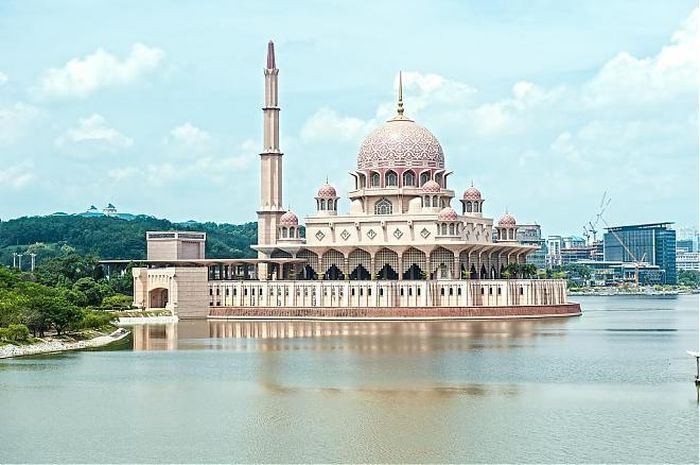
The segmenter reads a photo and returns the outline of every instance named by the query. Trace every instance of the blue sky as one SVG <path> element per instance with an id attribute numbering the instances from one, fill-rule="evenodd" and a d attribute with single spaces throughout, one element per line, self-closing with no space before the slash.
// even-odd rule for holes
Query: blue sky
<path id="1" fill-rule="evenodd" d="M 486 212 L 496 218 L 507 208 L 522 222 L 539 222 L 547 233 L 580 233 L 582 225 L 594 215 L 604 190 L 613 198 L 606 217 L 609 223 L 668 221 L 698 227 L 698 10 L 693 1 L 509 1 L 405 1 L 397 2 L 279 2 L 3 1 L 0 5 L 0 218 L 80 210 L 113 202 L 121 211 L 144 213 L 176 220 L 194 219 L 233 223 L 254 220 L 258 199 L 263 64 L 267 40 L 275 39 L 280 79 L 286 202 L 300 215 L 312 214 L 314 191 L 327 177 L 344 195 L 351 186 L 348 172 L 355 167 L 357 150 L 364 135 L 392 112 L 398 70 L 404 71 L 406 113 L 431 130 L 442 143 L 448 167 L 455 171 L 450 184 L 459 196 L 472 180 L 486 198 Z"/>

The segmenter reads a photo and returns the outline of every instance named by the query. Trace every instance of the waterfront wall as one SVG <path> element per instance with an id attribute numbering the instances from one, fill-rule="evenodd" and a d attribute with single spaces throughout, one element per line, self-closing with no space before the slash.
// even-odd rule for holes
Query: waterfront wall
<path id="1" fill-rule="evenodd" d="M 495 319 L 542 318 L 576 316 L 581 314 L 580 305 L 576 302 L 556 305 L 521 306 L 447 307 L 404 308 L 397 307 L 391 308 L 283 308 L 269 307 L 247 308 L 212 308 L 208 318 L 215 319 L 355 319 L 364 320 L 381 319 L 391 319 L 395 320 L 406 319 Z"/>
<path id="2" fill-rule="evenodd" d="M 312 308 L 316 307 L 339 308 L 393 308 L 515 306 L 559 305 L 567 302 L 565 280 L 536 280 L 515 279 L 507 280 L 364 281 L 209 281 L 209 307 L 257 308 L 261 307 L 280 308 Z"/>

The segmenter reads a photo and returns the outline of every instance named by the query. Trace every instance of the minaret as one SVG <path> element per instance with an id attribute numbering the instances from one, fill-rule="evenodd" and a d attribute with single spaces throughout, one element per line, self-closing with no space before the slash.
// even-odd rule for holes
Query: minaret
<path id="1" fill-rule="evenodd" d="M 285 211 L 283 207 L 282 188 L 282 154 L 279 147 L 279 115 L 280 109 L 278 105 L 278 71 L 275 61 L 274 44 L 271 40 L 268 45 L 266 66 L 264 70 L 265 94 L 265 100 L 263 110 L 263 149 L 260 154 L 261 160 L 261 196 L 260 207 L 258 211 L 258 247 L 273 246 L 276 242 L 278 220 Z M 266 258 L 269 251 L 259 250 L 259 258 Z"/>

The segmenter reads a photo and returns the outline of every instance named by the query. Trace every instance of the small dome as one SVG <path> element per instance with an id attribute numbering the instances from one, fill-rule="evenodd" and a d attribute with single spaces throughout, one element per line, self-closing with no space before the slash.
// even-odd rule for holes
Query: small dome
<path id="1" fill-rule="evenodd" d="M 516 226 L 517 223 L 515 218 L 511 215 L 507 213 L 501 217 L 498 222 L 498 226 L 507 227 L 511 227 Z"/>
<path id="2" fill-rule="evenodd" d="M 280 225 L 289 226 L 297 226 L 298 224 L 298 218 L 295 213 L 294 213 L 290 210 L 283 214 L 280 218 L 279 223 Z"/>
<path id="3" fill-rule="evenodd" d="M 317 193 L 317 197 L 319 198 L 330 199 L 328 198 L 333 199 L 337 197 L 337 193 L 335 188 L 331 185 L 327 183 L 320 187 Z"/>
<path id="4" fill-rule="evenodd" d="M 437 182 L 433 180 L 428 180 L 422 187 L 422 191 L 428 193 L 438 193 L 442 190 L 440 186 Z"/>
<path id="5" fill-rule="evenodd" d="M 438 220 L 445 221 L 456 221 L 457 219 L 457 214 L 455 210 L 450 207 L 444 207 L 438 214 Z"/>
<path id="6" fill-rule="evenodd" d="M 465 190 L 465 191 L 463 195 L 463 200 L 472 201 L 478 201 L 482 200 L 481 194 L 479 190 L 472 186 Z"/>

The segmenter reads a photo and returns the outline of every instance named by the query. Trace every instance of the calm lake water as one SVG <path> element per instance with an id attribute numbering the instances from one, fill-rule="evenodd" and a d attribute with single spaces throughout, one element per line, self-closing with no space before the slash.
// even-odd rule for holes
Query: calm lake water
<path id="1" fill-rule="evenodd" d="M 134 350 L 82 352 L 0 361 L 0 462 L 606 462 L 653 462 L 698 463 L 698 392 L 692 382 L 696 364 L 684 351 L 698 348 L 698 296 L 680 296 L 676 298 L 578 297 L 585 312 L 581 318 L 512 322 L 328 323 L 304 322 L 182 322 L 178 324 L 134 327 Z"/>

